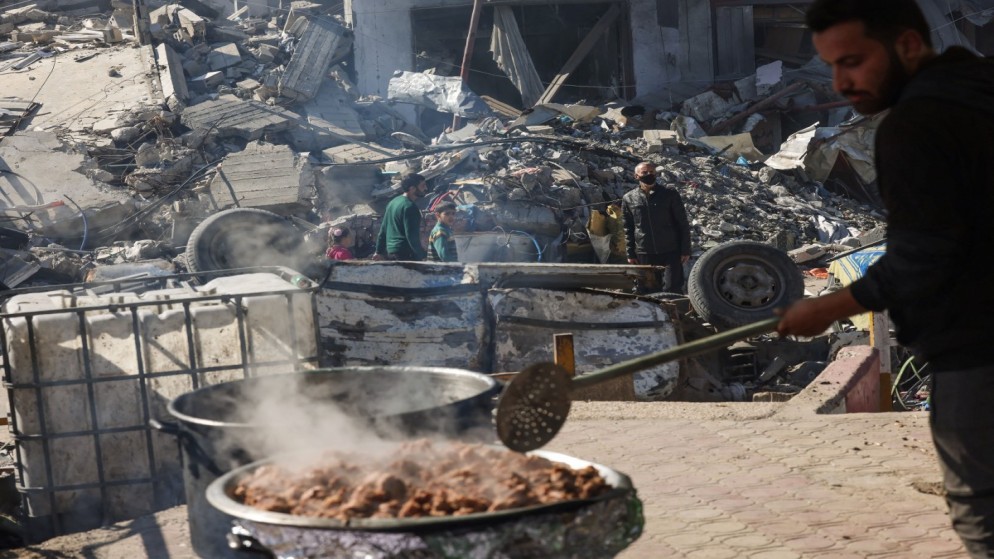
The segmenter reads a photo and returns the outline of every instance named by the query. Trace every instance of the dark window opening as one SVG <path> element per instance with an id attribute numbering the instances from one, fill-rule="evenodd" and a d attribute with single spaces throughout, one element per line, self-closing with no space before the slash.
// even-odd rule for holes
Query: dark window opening
<path id="1" fill-rule="evenodd" d="M 560 4 L 517 6 L 513 8 L 519 29 L 540 79 L 546 87 L 556 76 L 584 38 L 611 5 L 607 2 L 592 4 Z M 553 102 L 565 103 L 582 101 L 592 103 L 625 95 L 624 87 L 632 81 L 627 72 L 631 57 L 626 30 L 627 16 L 623 14 L 617 18 L 561 88 Z M 440 75 L 458 76 L 471 14 L 471 6 L 462 7 L 412 10 L 412 17 L 417 71 L 433 69 Z M 520 93 L 495 62 L 490 47 L 494 10 L 486 5 L 481 13 L 471 61 L 468 85 L 477 94 L 489 96 L 520 109 L 524 109 Z"/>

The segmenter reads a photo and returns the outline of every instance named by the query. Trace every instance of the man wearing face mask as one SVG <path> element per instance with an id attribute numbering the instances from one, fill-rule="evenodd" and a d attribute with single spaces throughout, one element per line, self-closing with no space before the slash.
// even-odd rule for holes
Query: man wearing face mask
<path id="1" fill-rule="evenodd" d="M 627 259 L 630 264 L 666 266 L 663 290 L 669 292 L 682 293 L 684 280 L 683 266 L 690 258 L 690 238 L 689 221 L 681 198 L 676 189 L 657 184 L 654 168 L 649 162 L 642 162 L 635 167 L 635 177 L 639 182 L 639 186 L 626 193 L 622 198 L 623 220 L 626 236 Z M 643 286 L 639 285 L 635 290 L 644 291 Z"/>
<path id="2" fill-rule="evenodd" d="M 392 200 L 387 206 L 382 219 L 373 260 L 386 260 L 421 261 L 426 258 L 426 252 L 421 243 L 422 214 L 415 201 L 427 195 L 427 186 L 424 177 L 416 173 L 411 173 L 402 177 L 400 185 L 402 193 Z"/>

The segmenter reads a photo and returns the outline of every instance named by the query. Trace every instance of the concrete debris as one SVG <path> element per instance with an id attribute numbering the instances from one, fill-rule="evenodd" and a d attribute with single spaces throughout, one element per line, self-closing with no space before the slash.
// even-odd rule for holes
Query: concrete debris
<path id="1" fill-rule="evenodd" d="M 299 39 L 288 64 L 278 83 L 278 94 L 300 101 L 310 99 L 316 95 L 324 80 L 329 67 L 347 54 L 352 42 L 352 32 L 337 23 L 318 18 L 303 18 L 295 23 L 295 27 L 302 29 L 297 35 Z"/>
<path id="2" fill-rule="evenodd" d="M 0 202 L 0 209 L 20 227 L 55 238 L 66 237 L 71 238 L 84 235 L 84 229 L 111 226 L 120 214 L 113 209 L 120 205 L 134 206 L 126 193 L 112 191 L 102 188 L 80 171 L 84 164 L 84 155 L 65 151 L 66 147 L 52 132 L 22 132 L 6 138 L 0 144 L 0 189 L 6 194 Z M 70 200 L 86 205 L 86 224 L 79 210 Z"/>
<path id="3" fill-rule="evenodd" d="M 284 131 L 299 122 L 300 117 L 288 111 L 254 101 L 244 101 L 232 95 L 225 95 L 215 100 L 209 100 L 188 108 L 181 114 L 181 123 L 192 129 L 203 129 L 215 131 L 222 136 L 234 136 L 248 141 L 257 140 L 267 133 Z"/>
<path id="4" fill-rule="evenodd" d="M 178 101 L 181 107 L 189 100 L 189 92 L 184 74 L 184 66 L 179 56 L 172 47 L 165 43 L 161 43 L 156 49 L 156 56 L 160 71 L 162 93 L 167 102 L 171 100 Z"/>
<path id="5" fill-rule="evenodd" d="M 208 66 L 212 70 L 222 70 L 241 63 L 242 59 L 237 46 L 233 43 L 229 43 L 213 48 L 207 57 Z"/>
<path id="6" fill-rule="evenodd" d="M 205 195 L 207 206 L 213 210 L 221 210 L 233 207 L 266 209 L 281 214 L 304 214 L 312 207 L 315 194 L 315 174 L 306 157 L 297 155 L 288 146 L 277 146 L 254 143 L 241 152 L 229 154 L 219 166 Z"/>
<path id="7" fill-rule="evenodd" d="M 20 251 L 0 248 L 0 287 L 7 289 L 15 288 L 26 281 L 41 269 L 41 265 L 33 259 L 31 254 Z"/>
<path id="8" fill-rule="evenodd" d="M 73 16 L 80 4 L 38 3 L 0 11 L 0 60 L 5 92 L 19 104 L 0 102 L 0 121 L 13 135 L 0 149 L 22 149 L 32 127 L 73 138 L 72 146 L 50 141 L 32 160 L 65 175 L 65 179 L 33 178 L 35 183 L 75 185 L 84 181 L 97 194 L 71 197 L 83 207 L 82 213 L 59 194 L 10 202 L 10 207 L 34 208 L 24 223 L 24 231 L 49 234 L 65 246 L 95 248 L 142 236 L 182 248 L 192 227 L 209 215 L 231 206 L 264 208 L 313 221 L 353 220 L 357 232 L 356 256 L 369 256 L 378 213 L 396 192 L 398 174 L 416 170 L 431 180 L 430 205 L 444 198 L 459 206 L 458 235 L 512 235 L 545 261 L 614 262 L 615 234 L 597 257 L 588 225 L 608 214 L 624 192 L 636 186 L 631 170 L 640 159 L 655 164 L 660 182 L 680 191 L 691 216 L 694 254 L 731 239 L 766 241 L 786 250 L 814 244 L 827 252 L 795 253 L 811 266 L 882 221 L 873 193 L 872 122 L 843 122 L 850 109 L 834 105 L 823 75 L 812 65 L 790 71 L 778 60 L 732 81 L 692 87 L 663 101 L 629 103 L 584 89 L 592 97 L 516 108 L 519 93 L 477 97 L 449 67 L 400 68 L 378 96 L 369 94 L 357 65 L 366 59 L 355 42 L 357 22 L 329 12 L 322 3 L 294 2 L 286 11 L 258 3 L 234 5 L 190 0 L 153 9 L 144 27 L 129 1 L 112 0 L 110 13 Z M 522 46 L 513 41 L 499 49 L 505 58 Z M 463 127 L 451 129 L 451 113 L 464 117 Z M 512 21 L 505 12 L 502 32 L 512 34 Z M 35 95 L 44 112 L 23 105 Z M 425 234 L 435 219 L 428 212 Z"/>

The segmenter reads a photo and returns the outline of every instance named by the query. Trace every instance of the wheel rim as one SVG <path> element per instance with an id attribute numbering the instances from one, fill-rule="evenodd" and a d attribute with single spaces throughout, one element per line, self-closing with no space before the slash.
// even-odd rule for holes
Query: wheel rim
<path id="1" fill-rule="evenodd" d="M 785 280 L 776 268 L 761 260 L 749 258 L 732 258 L 719 263 L 714 276 L 714 288 L 724 301 L 736 307 L 751 310 L 762 309 L 775 306 L 781 297 Z"/>

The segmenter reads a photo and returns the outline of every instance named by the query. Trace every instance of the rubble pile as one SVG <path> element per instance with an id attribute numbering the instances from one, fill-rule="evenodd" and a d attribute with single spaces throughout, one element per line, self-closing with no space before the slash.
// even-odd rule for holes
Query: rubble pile
<path id="1" fill-rule="evenodd" d="M 0 77 L 27 78 L 14 97 L 0 97 L 0 150 L 43 144 L 99 195 L 73 196 L 79 187 L 12 204 L 6 211 L 22 211 L 21 230 L 31 237 L 3 245 L 22 261 L 80 280 L 92 276 L 92 268 L 153 261 L 150 268 L 186 268 L 181 254 L 195 225 L 212 214 L 229 208 L 256 208 L 294 217 L 303 228 L 348 224 L 355 232 L 357 257 L 372 254 L 381 209 L 396 193 L 397 176 L 406 171 L 420 171 L 433 187 L 425 211 L 444 199 L 458 203 L 458 235 L 497 231 L 529 237 L 543 261 L 624 262 L 623 242 L 618 243 L 620 196 L 636 186 L 632 169 L 642 159 L 655 164 L 661 182 L 680 191 L 690 216 L 695 254 L 729 239 L 766 241 L 788 251 L 813 243 L 859 246 L 854 237 L 881 224 L 873 203 L 828 189 L 834 155 L 817 167 L 806 158 L 780 154 L 767 165 L 756 145 L 770 146 L 769 127 L 761 109 L 820 101 L 825 93 L 817 82 L 785 81 L 781 67 L 772 64 L 722 90 L 719 86 L 667 107 L 543 103 L 523 112 L 465 89 L 456 79 L 430 72 L 399 72 L 391 81 L 389 99 L 360 96 L 352 82 L 353 32 L 323 5 L 296 1 L 285 10 L 250 4 L 227 12 L 211 3 L 151 4 L 147 14 L 135 13 L 133 3 L 114 0 L 100 6 L 43 0 L 0 10 Z M 792 136 L 785 146 L 830 145 L 856 162 L 873 135 L 848 133 L 844 110 L 833 112 L 831 136 L 816 126 Z M 58 79 L 69 60 L 96 85 L 93 93 L 71 103 L 45 84 Z M 412 125 L 410 104 L 464 116 L 459 129 Z M 61 248 L 75 252 L 53 264 L 52 252 Z M 614 238 L 608 250 L 598 242 L 607 230 Z M 23 157 L 24 166 L 9 171 L 24 176 L 32 161 Z M 132 98 L 113 99 L 108 91 L 129 91 Z M 426 211 L 425 234 L 435 218 Z M 0 280 L 24 282 L 30 274 Z"/>

